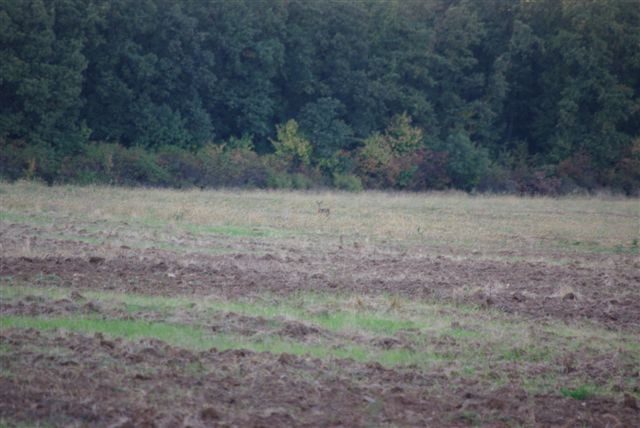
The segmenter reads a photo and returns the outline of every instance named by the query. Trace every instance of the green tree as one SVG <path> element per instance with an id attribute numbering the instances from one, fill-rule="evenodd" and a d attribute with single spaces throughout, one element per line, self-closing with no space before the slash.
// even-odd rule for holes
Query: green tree
<path id="1" fill-rule="evenodd" d="M 335 152 L 349 147 L 352 143 L 353 130 L 340 118 L 344 111 L 344 107 L 341 102 L 331 97 L 326 97 L 307 104 L 300 113 L 299 120 L 301 130 L 309 139 L 313 146 L 314 153 L 314 157 L 320 159 L 329 157 Z"/>
<path id="2" fill-rule="evenodd" d="M 85 116 L 93 131 L 92 137 L 101 140 L 117 140 L 129 145 L 156 147 L 169 144 L 185 147 L 197 147 L 213 139 L 213 126 L 200 96 L 207 94 L 215 79 L 208 70 L 214 65 L 213 58 L 201 46 L 201 38 L 196 31 L 197 20 L 184 11 L 181 4 L 166 0 L 116 0 L 100 2 L 99 13 L 101 18 L 97 20 L 95 33 L 87 50 L 90 61 L 84 93 L 88 101 Z"/>
<path id="3" fill-rule="evenodd" d="M 31 144 L 44 144 L 51 145 L 61 152 L 68 153 L 75 151 L 80 143 L 86 140 L 88 130 L 78 118 L 83 104 L 81 94 L 83 74 L 88 62 L 82 53 L 84 41 L 82 32 L 61 31 L 61 25 L 83 27 L 70 13 L 81 6 L 80 2 L 61 0 L 46 2 L 42 0 L 27 0 L 23 1 L 1 0 L 0 5 L 0 48 L 2 55 L 0 70 L 0 91 L 2 98 L 0 105 L 0 137 L 12 139 L 24 139 Z"/>
<path id="4" fill-rule="evenodd" d="M 277 89 L 274 82 L 283 65 L 284 51 L 281 34 L 284 21 L 282 6 L 279 2 L 271 2 L 247 0 L 239 0 L 231 2 L 195 2 L 202 3 L 197 10 L 201 20 L 199 28 L 202 32 L 204 48 L 214 54 L 216 61 L 213 68 L 217 81 L 215 90 L 205 101 L 206 109 L 221 138 L 225 139 L 232 135 L 247 133 L 254 135 L 257 149 L 264 152 L 267 148 L 268 138 L 273 133 L 274 125 L 277 121 L 279 103 L 276 94 Z"/>
<path id="5" fill-rule="evenodd" d="M 277 125 L 277 138 L 271 142 L 275 150 L 275 154 L 277 158 L 284 161 L 293 170 L 309 165 L 312 148 L 310 142 L 300 133 L 298 125 L 296 121 L 292 119 L 281 125 Z"/>
<path id="6" fill-rule="evenodd" d="M 365 139 L 362 146 L 358 150 L 357 154 L 358 172 L 367 187 L 381 188 L 388 187 L 405 188 L 412 187 L 413 176 L 417 171 L 422 155 L 421 149 L 423 137 L 422 130 L 411 125 L 411 119 L 406 113 L 393 118 L 384 134 L 376 133 Z"/>
<path id="7" fill-rule="evenodd" d="M 625 125 L 638 120 L 639 97 L 638 90 L 640 67 L 637 53 L 630 52 L 629 47 L 640 42 L 640 12 L 628 2 L 603 0 L 578 3 L 564 0 L 559 2 L 543 1 L 528 6 L 527 13 L 532 26 L 544 40 L 546 50 L 540 59 L 543 63 L 539 76 L 540 86 L 544 89 L 534 102 L 535 106 L 532 134 L 532 151 L 542 154 L 549 162 L 556 163 L 579 151 L 587 153 L 600 169 L 611 167 L 631 143 L 633 135 Z"/>
<path id="8" fill-rule="evenodd" d="M 450 135 L 438 149 L 447 154 L 447 173 L 451 180 L 451 184 L 456 188 L 469 191 L 474 189 L 478 184 L 480 180 L 487 171 L 490 161 L 486 149 L 480 147 L 472 142 L 468 135 L 463 131 L 459 131 Z"/>

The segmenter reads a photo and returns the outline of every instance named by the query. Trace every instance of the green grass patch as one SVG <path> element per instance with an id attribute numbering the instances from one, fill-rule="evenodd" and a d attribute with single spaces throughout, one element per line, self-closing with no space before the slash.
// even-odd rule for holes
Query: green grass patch
<path id="1" fill-rule="evenodd" d="M 548 323 L 537 329 L 532 329 L 528 321 L 472 307 L 424 302 L 417 302 L 387 297 L 368 298 L 334 294 L 302 293 L 284 298 L 268 295 L 258 298 L 231 301 L 210 296 L 192 297 L 163 297 L 87 290 L 81 292 L 87 299 L 97 301 L 109 308 L 121 308 L 133 315 L 155 313 L 159 319 L 180 321 L 186 313 L 191 327 L 166 323 L 135 330 L 158 329 L 144 333 L 179 346 L 196 349 L 211 347 L 226 349 L 243 347 L 257 351 L 284 352 L 301 355 L 307 354 L 324 358 L 329 357 L 353 358 L 358 361 L 377 361 L 387 365 L 447 363 L 479 368 L 488 362 L 547 363 L 567 352 L 577 352 L 591 358 L 620 348 L 631 363 L 640 361 L 640 348 L 631 333 L 609 331 L 588 326 L 569 326 L 560 322 Z M 224 316 L 230 313 L 266 319 L 265 330 L 269 334 L 261 338 L 241 336 L 215 335 L 199 329 L 198 324 L 207 324 L 212 317 Z M 314 336 L 314 346 L 285 340 L 276 335 L 283 323 L 289 321 L 299 322 L 338 334 L 326 336 Z M 54 299 L 69 298 L 72 290 L 60 287 L 43 288 L 14 286 L 0 286 L 0 297 L 9 300 L 29 296 Z M 401 346 L 386 350 L 380 348 L 378 338 L 400 338 Z M 117 333 L 126 338 L 131 330 Z"/>
<path id="2" fill-rule="evenodd" d="M 561 239 L 555 241 L 554 248 L 565 250 L 573 250 L 587 253 L 604 254 L 639 254 L 638 239 L 634 239 L 624 243 L 609 246 L 593 241 L 569 241 Z"/>
<path id="3" fill-rule="evenodd" d="M 337 309 L 313 312 L 306 304 L 300 307 L 293 306 L 291 302 L 275 304 L 271 303 L 227 302 L 209 302 L 208 306 L 213 309 L 228 312 L 236 312 L 244 315 L 265 317 L 269 318 L 278 317 L 311 323 L 332 331 L 343 332 L 353 332 L 362 331 L 375 334 L 392 334 L 400 330 L 411 329 L 416 329 L 420 326 L 412 320 L 395 319 L 391 317 L 386 317 L 367 311 L 349 311 Z"/>
<path id="4" fill-rule="evenodd" d="M 348 358 L 360 362 L 378 362 L 387 366 L 415 364 L 424 365 L 438 359 L 435 355 L 427 353 L 419 353 L 407 350 L 376 351 L 360 345 L 347 345 L 334 347 L 319 345 L 310 345 L 282 339 L 275 336 L 269 336 L 256 339 L 224 334 L 213 334 L 199 327 L 133 320 L 109 320 L 81 317 L 40 318 L 20 316 L 0 316 L 0 329 L 15 328 L 34 328 L 42 331 L 61 329 L 75 332 L 90 333 L 100 333 L 113 337 L 119 337 L 130 340 L 149 338 L 161 340 L 171 345 L 198 351 L 214 348 L 219 350 L 236 349 L 247 349 L 257 352 L 267 352 L 275 354 L 289 353 L 295 355 L 306 355 L 322 359 L 333 358 Z"/>
<path id="5" fill-rule="evenodd" d="M 167 229 L 167 226 L 176 227 L 196 235 L 218 235 L 232 237 L 280 237 L 288 235 L 284 231 L 262 227 L 250 227 L 234 225 L 202 225 L 184 222 L 179 219 L 169 220 L 165 220 L 155 217 L 147 217 L 134 222 L 134 226 L 140 226 L 144 228 L 159 230 Z"/>
<path id="6" fill-rule="evenodd" d="M 190 326 L 179 326 L 163 323 L 155 323 L 133 320 L 106 320 L 78 317 L 40 318 L 17 316 L 0 317 L 1 328 L 34 328 L 40 330 L 62 329 L 87 333 L 100 333 L 128 339 L 153 338 L 161 340 L 173 345 L 193 349 L 203 350 L 214 346 L 212 341 L 208 340 L 206 332 L 202 329 Z"/>
<path id="7" fill-rule="evenodd" d="M 464 339 L 471 338 L 482 338 L 482 332 L 475 330 L 470 330 L 462 328 L 453 328 L 443 333 L 444 336 L 449 336 L 455 338 L 460 338 Z"/>
<path id="8" fill-rule="evenodd" d="M 571 398 L 582 401 L 587 399 L 595 395 L 594 389 L 586 385 L 582 385 L 574 389 L 566 388 L 560 388 L 560 392 L 563 396 Z"/>
<path id="9" fill-rule="evenodd" d="M 211 297 L 198 299 L 192 298 L 151 296 L 117 293 L 89 291 L 82 291 L 83 295 L 89 299 L 122 304 L 126 310 L 132 313 L 139 312 L 177 310 L 193 308 L 218 312 L 232 312 L 254 317 L 279 318 L 304 322 L 308 322 L 332 331 L 345 332 L 365 331 L 374 334 L 392 334 L 401 330 L 421 328 L 421 324 L 413 320 L 399 319 L 400 317 L 387 316 L 371 311 L 345 310 L 337 309 L 320 313 L 315 313 L 309 308 L 321 300 L 311 295 L 307 301 L 302 296 L 302 307 L 299 301 L 274 303 L 270 303 L 268 299 L 263 301 L 249 302 L 219 300 Z M 0 286 L 0 295 L 6 298 L 16 298 L 30 295 L 43 296 L 55 299 L 66 298 L 71 293 L 71 289 L 59 288 L 40 288 L 34 287 Z"/>
<path id="10" fill-rule="evenodd" d="M 282 235 L 282 233 L 276 230 L 261 228 L 253 228 L 229 225 L 213 226 L 200 226 L 192 224 L 185 224 L 183 227 L 188 231 L 197 234 L 206 234 L 221 235 L 233 237 L 273 237 Z"/>
<path id="11" fill-rule="evenodd" d="M 7 211 L 0 211 L 0 221 L 6 221 L 16 223 L 30 224 L 45 225 L 53 223 L 54 220 L 51 217 L 42 215 L 19 213 Z"/>
<path id="12" fill-rule="evenodd" d="M 39 419 L 32 421 L 34 422 L 16 421 L 5 418 L 0 418 L 0 428 L 31 428 L 35 427 L 42 428 L 47 428 L 59 426 L 52 422 L 43 419 Z"/>

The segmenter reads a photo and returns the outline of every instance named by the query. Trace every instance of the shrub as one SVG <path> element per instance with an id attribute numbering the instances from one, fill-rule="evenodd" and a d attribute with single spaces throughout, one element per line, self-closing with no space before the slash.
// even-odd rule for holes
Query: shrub
<path id="1" fill-rule="evenodd" d="M 591 190 L 598 186 L 598 179 L 596 169 L 590 156 L 583 151 L 580 151 L 567 158 L 558 164 L 556 171 L 556 176 L 566 183 L 571 183 L 572 186 L 579 187 Z"/>
<path id="2" fill-rule="evenodd" d="M 12 181 L 14 181 L 24 177 L 28 167 L 28 164 L 25 155 L 25 144 L 23 140 L 11 141 L 3 139 L 0 139 L 0 178 Z"/>
<path id="3" fill-rule="evenodd" d="M 297 122 L 293 119 L 283 124 L 277 126 L 277 140 L 270 140 L 275 149 L 275 156 L 284 161 L 289 167 L 291 171 L 309 165 L 312 147 L 309 141 L 305 139 L 303 135 L 299 132 L 299 128 Z"/>
<path id="4" fill-rule="evenodd" d="M 224 152 L 223 160 L 228 166 L 228 185 L 234 186 L 251 187 L 266 187 L 268 170 L 262 158 L 258 154 L 251 150 L 245 149 L 236 149 Z"/>
<path id="5" fill-rule="evenodd" d="M 512 177 L 516 185 L 518 193 L 530 195 L 555 195 L 560 193 L 562 181 L 553 174 L 553 168 L 549 166 L 544 167 L 532 168 L 523 164 L 512 170 Z"/>
<path id="6" fill-rule="evenodd" d="M 335 188 L 342 190 L 353 192 L 358 192 L 363 190 L 362 182 L 360 178 L 352 174 L 345 174 L 335 173 L 333 176 L 333 184 Z"/>
<path id="7" fill-rule="evenodd" d="M 171 178 L 171 184 L 178 187 L 191 186 L 200 182 L 203 175 L 203 168 L 201 160 L 191 151 L 175 146 L 162 146 L 157 153 L 157 161 L 159 165 L 167 171 Z"/>
<path id="8" fill-rule="evenodd" d="M 444 143 L 442 147 L 447 154 L 447 172 L 451 180 L 451 184 L 456 188 L 468 191 L 477 187 L 481 179 L 487 171 L 489 164 L 489 158 L 486 150 L 474 144 L 466 133 L 462 132 L 457 132 L 449 136 Z"/>
<path id="9" fill-rule="evenodd" d="M 357 156 L 357 171 L 363 182 L 367 187 L 374 188 L 381 188 L 391 185 L 393 180 L 389 173 L 389 167 L 393 158 L 393 151 L 385 138 L 382 134 L 376 133 L 364 140 L 363 145 L 358 151 Z"/>
<path id="10" fill-rule="evenodd" d="M 222 146 L 226 150 L 238 150 L 255 151 L 255 146 L 253 142 L 253 134 L 244 134 L 240 137 L 231 136 Z"/>
<path id="11" fill-rule="evenodd" d="M 126 150 L 121 146 L 115 143 L 97 142 L 90 142 L 82 145 L 79 153 L 74 156 L 67 157 L 62 164 L 58 175 L 60 182 L 82 184 L 115 183 L 116 179 L 114 173 L 114 155 L 117 150 Z"/>
<path id="12" fill-rule="evenodd" d="M 113 154 L 113 170 L 115 183 L 121 185 L 135 185 L 166 186 L 172 184 L 172 178 L 168 171 L 158 164 L 154 155 L 140 147 L 126 148 L 118 145 Z"/>
<path id="13" fill-rule="evenodd" d="M 402 189 L 418 188 L 416 179 L 420 164 L 423 158 L 422 141 L 423 135 L 420 129 L 411 126 L 411 118 L 405 114 L 394 117 L 384 134 L 375 133 L 363 141 L 363 145 L 358 151 L 356 156 L 357 164 L 357 172 L 366 186 L 376 188 L 385 188 L 392 187 Z"/>
<path id="14" fill-rule="evenodd" d="M 616 164 L 614 168 L 609 174 L 608 181 L 610 184 L 623 190 L 629 195 L 637 196 L 640 195 L 640 137 L 637 137 L 627 149 L 622 157 Z"/>
<path id="15" fill-rule="evenodd" d="M 236 187 L 267 187 L 269 168 L 265 160 L 258 156 L 254 151 L 247 148 L 238 148 L 226 149 L 224 145 L 220 145 L 208 144 L 199 151 L 196 156 L 201 165 L 202 173 L 196 184 L 200 186 L 215 187 L 221 187 L 225 186 Z"/>
<path id="16" fill-rule="evenodd" d="M 480 179 L 477 188 L 480 192 L 502 193 L 506 193 L 510 194 L 517 193 L 518 189 L 518 185 L 512 176 L 511 171 L 507 168 L 493 161 L 488 167 L 484 175 Z"/>
<path id="17" fill-rule="evenodd" d="M 12 141 L 2 140 L 0 143 L 0 177 L 12 180 L 16 180 L 21 178 L 30 179 L 40 179 L 51 185 L 56 180 L 60 164 L 60 158 L 51 146 L 44 144 L 34 144 L 30 145 L 21 140 L 16 140 Z"/>
<path id="18" fill-rule="evenodd" d="M 422 146 L 423 134 L 422 130 L 419 128 L 411 126 L 412 118 L 405 113 L 394 116 L 391 121 L 385 133 L 389 144 L 396 155 L 405 155 L 413 153 Z"/>
<path id="19" fill-rule="evenodd" d="M 413 178 L 413 190 L 419 190 L 428 189 L 443 190 L 450 186 L 451 181 L 447 171 L 447 164 L 448 156 L 446 152 L 439 152 L 428 149 L 422 149 L 417 168 Z"/>
<path id="20" fill-rule="evenodd" d="M 314 183 L 311 179 L 304 174 L 300 173 L 295 173 L 291 175 L 291 185 L 293 189 L 302 190 L 307 190 L 312 188 Z"/>
<path id="21" fill-rule="evenodd" d="M 291 175 L 285 172 L 271 170 L 268 174 L 267 183 L 267 187 L 275 189 L 291 189 L 293 186 Z"/>

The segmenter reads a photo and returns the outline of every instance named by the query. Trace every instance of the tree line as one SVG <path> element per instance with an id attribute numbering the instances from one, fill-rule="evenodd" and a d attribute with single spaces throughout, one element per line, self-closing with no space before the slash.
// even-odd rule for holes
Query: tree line
<path id="1" fill-rule="evenodd" d="M 637 195 L 640 182 L 640 2 L 636 0 L 171 0 L 0 0 L 0 175 L 6 179 L 39 178 L 48 182 L 107 183 L 179 186 L 334 187 L 352 190 L 367 188 L 420 190 L 449 188 L 524 193 L 558 193 L 607 187 Z"/>

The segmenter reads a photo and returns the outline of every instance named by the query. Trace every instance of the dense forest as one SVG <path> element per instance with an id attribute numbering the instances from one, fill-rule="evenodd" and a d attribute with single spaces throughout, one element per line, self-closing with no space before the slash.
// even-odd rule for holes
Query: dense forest
<path id="1" fill-rule="evenodd" d="M 0 176 L 4 179 L 35 178 L 51 183 L 101 183 L 166 186 L 233 186 L 287 188 L 334 187 L 349 190 L 365 188 L 420 190 L 453 188 L 476 191 L 552 194 L 606 188 L 637 195 L 640 187 L 640 2 L 636 0 L 384 0 L 0 0 Z"/>

